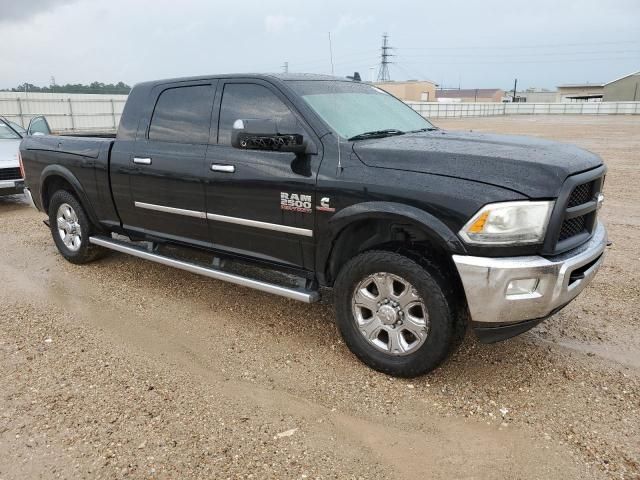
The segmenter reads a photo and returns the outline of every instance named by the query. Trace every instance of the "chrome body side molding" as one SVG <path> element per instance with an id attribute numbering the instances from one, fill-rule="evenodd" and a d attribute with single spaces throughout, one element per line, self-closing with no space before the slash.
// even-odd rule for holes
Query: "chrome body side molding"
<path id="1" fill-rule="evenodd" d="M 198 211 L 183 209 L 141 202 L 134 202 L 135 207 L 151 210 L 181 215 L 199 218 L 206 218 L 206 213 Z"/>
<path id="2" fill-rule="evenodd" d="M 229 223 L 256 228 L 258 228 L 287 233 L 309 237 L 313 237 L 313 230 L 279 224 L 265 222 L 237 217 L 233 217 L 191 210 L 177 208 L 135 201 L 134 203 L 135 207 L 168 213 L 182 215 L 199 218 L 205 218 L 211 220 Z"/>
<path id="3" fill-rule="evenodd" d="M 210 220 L 218 221 L 257 228 L 259 228 L 293 234 L 304 236 L 311 237 L 313 236 L 313 230 L 296 227 L 253 220 L 236 217 L 227 216 L 209 213 L 205 216 Z"/>

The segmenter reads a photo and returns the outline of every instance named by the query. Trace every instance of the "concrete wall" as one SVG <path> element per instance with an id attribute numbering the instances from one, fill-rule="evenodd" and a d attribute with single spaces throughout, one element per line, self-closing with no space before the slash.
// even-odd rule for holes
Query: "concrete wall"
<path id="1" fill-rule="evenodd" d="M 475 103 L 498 102 L 502 102 L 505 95 L 505 91 L 500 89 L 449 89 L 445 90 L 437 90 L 436 95 L 437 101 L 447 103 L 452 102 Z"/>
<path id="2" fill-rule="evenodd" d="M 527 103 L 551 103 L 558 102 L 559 98 L 558 92 L 554 91 L 533 91 L 529 92 L 525 91 L 523 92 L 518 92 L 518 96 L 525 97 Z"/>
<path id="3" fill-rule="evenodd" d="M 382 82 L 373 84 L 377 87 L 386 91 L 400 99 L 406 101 L 435 101 L 436 97 L 436 85 L 433 83 L 425 81 L 417 81 L 413 82 Z"/>
<path id="4" fill-rule="evenodd" d="M 604 87 L 604 92 L 603 101 L 640 101 L 640 72 L 620 79 L 607 84 Z"/>

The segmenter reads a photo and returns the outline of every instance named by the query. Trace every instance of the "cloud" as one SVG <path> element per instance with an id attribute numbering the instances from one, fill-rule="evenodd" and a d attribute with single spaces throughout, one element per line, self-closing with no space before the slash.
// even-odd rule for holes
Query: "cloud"
<path id="1" fill-rule="evenodd" d="M 4 0 L 0 0 L 0 23 L 8 23 L 26 20 L 39 14 L 54 10 L 59 7 L 71 3 L 77 0 L 32 0 L 26 1 Z"/>
<path id="2" fill-rule="evenodd" d="M 356 69 L 362 73 L 379 62 L 381 34 L 388 31 L 395 56 L 391 71 L 392 78 L 425 77 L 444 85 L 471 88 L 511 87 L 516 76 L 520 85 L 551 88 L 558 84 L 589 80 L 593 82 L 606 81 L 638 69 L 638 21 L 640 0 L 537 0 L 505 0 L 426 2 L 399 0 L 390 8 L 386 0 L 327 0 L 320 2 L 246 0 L 241 8 L 234 2 L 155 0 L 0 0 L 0 88 L 9 88 L 25 82 L 46 86 L 53 74 L 59 83 L 118 82 L 134 83 L 145 80 L 207 73 L 277 71 L 286 60 L 292 71 L 330 73 L 328 31 L 332 36 L 336 75 L 351 75 Z M 487 29 L 481 20 L 494 11 L 499 12 L 500 29 Z M 456 36 L 450 33 L 455 22 Z"/>
<path id="3" fill-rule="evenodd" d="M 372 24 L 374 20 L 372 16 L 354 16 L 350 14 L 340 16 L 336 27 L 334 31 L 339 32 L 343 30 L 348 30 L 354 28 L 360 28 L 367 25 Z"/>
<path id="4" fill-rule="evenodd" d="M 264 20 L 265 28 L 268 33 L 280 33 L 290 28 L 295 28 L 299 24 L 298 20 L 294 17 L 281 14 L 275 15 L 267 15 Z"/>

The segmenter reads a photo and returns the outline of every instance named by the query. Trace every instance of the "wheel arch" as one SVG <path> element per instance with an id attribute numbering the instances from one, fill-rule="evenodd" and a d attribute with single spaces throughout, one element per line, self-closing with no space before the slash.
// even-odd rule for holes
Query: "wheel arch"
<path id="1" fill-rule="evenodd" d="M 95 225 L 99 225 L 99 222 L 85 191 L 77 177 L 67 168 L 60 165 L 49 165 L 41 172 L 40 183 L 40 198 L 42 207 L 44 212 L 48 213 L 49 203 L 52 195 L 58 190 L 65 190 L 74 195 L 85 210 L 91 222 Z"/>
<path id="2" fill-rule="evenodd" d="M 332 285 L 341 267 L 352 257 L 364 251 L 382 247 L 396 250 L 407 249 L 439 258 L 435 259 L 457 274 L 451 260 L 451 254 L 466 254 L 466 248 L 451 229 L 432 214 L 418 208 L 393 202 L 366 202 L 345 208 L 332 217 L 329 223 L 329 231 L 326 240 L 320 243 L 325 247 L 318 252 L 318 273 L 322 272 L 321 283 Z"/>

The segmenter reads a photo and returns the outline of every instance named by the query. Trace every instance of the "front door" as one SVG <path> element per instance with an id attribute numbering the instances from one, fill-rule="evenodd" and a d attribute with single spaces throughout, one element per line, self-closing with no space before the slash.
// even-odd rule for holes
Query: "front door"
<path id="1" fill-rule="evenodd" d="M 144 137 L 137 140 L 130 161 L 130 192 L 134 215 L 131 224 L 149 234 L 184 242 L 205 245 L 209 243 L 209 237 L 206 216 L 204 183 L 207 178 L 205 159 L 210 132 L 211 118 L 215 89 L 211 81 L 192 84 L 176 84 L 159 86 L 152 94 L 157 99 Z"/>
<path id="2" fill-rule="evenodd" d="M 301 155 L 280 152 L 236 149 L 231 146 L 231 132 L 233 123 L 239 119 L 273 119 L 289 128 L 298 128 L 302 134 L 311 142 L 310 130 L 294 112 L 280 92 L 268 83 L 255 80 L 229 80 L 218 89 L 216 105 L 220 105 L 217 144 L 213 139 L 205 157 L 209 176 L 206 186 L 206 200 L 211 240 L 217 247 L 235 253 L 295 267 L 312 268 L 314 238 L 315 186 L 319 155 Z"/>

